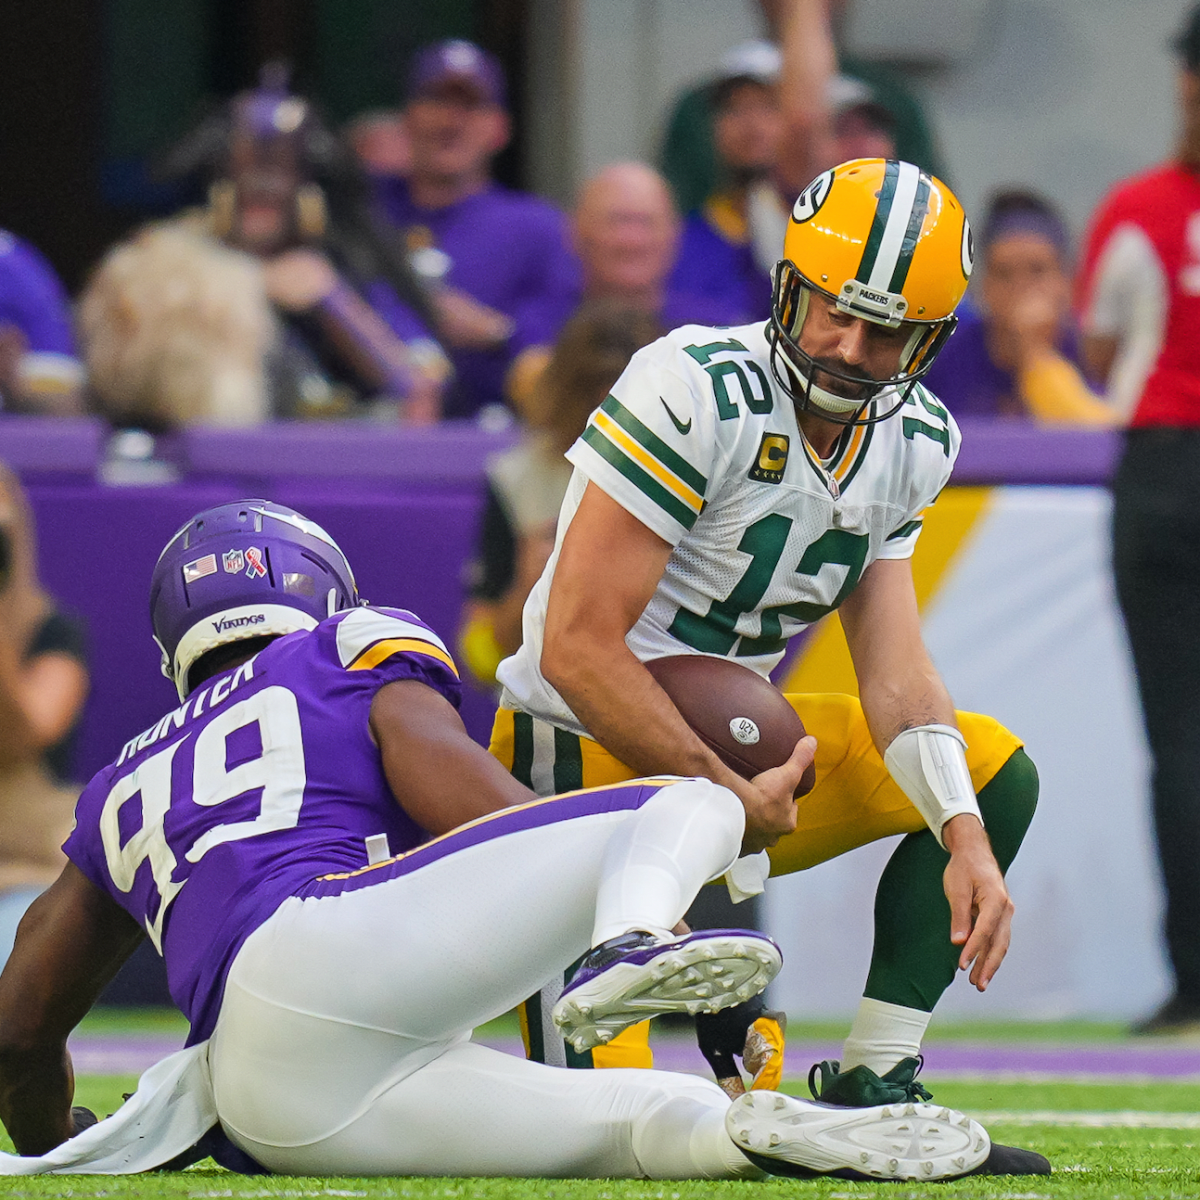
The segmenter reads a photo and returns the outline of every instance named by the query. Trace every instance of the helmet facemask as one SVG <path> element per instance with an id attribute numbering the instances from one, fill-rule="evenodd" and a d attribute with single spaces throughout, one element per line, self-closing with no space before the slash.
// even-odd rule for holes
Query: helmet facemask
<path id="1" fill-rule="evenodd" d="M 926 374 L 958 322 L 953 315 L 934 321 L 904 321 L 902 314 L 907 306 L 902 295 L 871 292 L 852 280 L 843 285 L 841 294 L 835 295 L 811 282 L 790 260 L 784 259 L 775 266 L 771 317 L 767 329 L 772 374 L 778 384 L 800 409 L 834 423 L 850 426 L 874 424 L 895 414 L 906 402 L 915 383 Z M 870 380 L 817 360 L 800 346 L 800 339 L 813 294 L 823 296 L 843 313 L 894 329 L 906 325 L 912 330 L 902 349 L 896 374 L 885 380 Z M 816 383 L 817 372 L 860 391 L 854 398 L 838 394 Z M 870 412 L 876 399 L 893 392 L 895 401 L 882 411 Z"/>

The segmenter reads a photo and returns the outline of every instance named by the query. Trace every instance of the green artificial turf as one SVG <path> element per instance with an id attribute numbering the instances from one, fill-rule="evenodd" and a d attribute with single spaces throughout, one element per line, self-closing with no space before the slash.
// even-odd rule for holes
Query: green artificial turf
<path id="1" fill-rule="evenodd" d="M 0 1180 L 0 1196 L 89 1198 L 164 1197 L 173 1200 L 337 1196 L 410 1198 L 414 1200 L 599 1200 L 854 1200 L 878 1196 L 892 1200 L 1066 1200 L 1173 1200 L 1200 1196 L 1200 1128 L 1168 1126 L 1200 1124 L 1200 1083 L 1145 1083 L 1016 1082 L 1005 1081 L 936 1081 L 935 1100 L 983 1117 L 994 1140 L 1036 1149 L 1049 1157 L 1057 1170 L 1053 1177 L 975 1178 L 940 1184 L 871 1184 L 840 1181 L 678 1182 L 544 1180 L 242 1177 L 223 1171 L 210 1162 L 180 1173 L 119 1177 L 20 1177 Z M 1072 1023 L 1047 1026 L 958 1026 L 934 1031 L 934 1038 L 1046 1043 L 1117 1040 L 1119 1027 Z M 89 1016 L 86 1031 L 93 1034 L 184 1033 L 181 1019 L 168 1013 L 110 1010 Z M 132 1077 L 80 1076 L 75 1100 L 103 1114 L 112 1111 L 135 1082 Z M 837 1038 L 839 1027 L 794 1024 L 788 1034 L 798 1040 Z M 484 1032 L 507 1037 L 516 1031 L 512 1018 L 503 1018 Z M 1135 1127 L 1138 1113 L 1166 1127 Z M 790 1080 L 786 1089 L 803 1095 L 803 1081 Z"/>

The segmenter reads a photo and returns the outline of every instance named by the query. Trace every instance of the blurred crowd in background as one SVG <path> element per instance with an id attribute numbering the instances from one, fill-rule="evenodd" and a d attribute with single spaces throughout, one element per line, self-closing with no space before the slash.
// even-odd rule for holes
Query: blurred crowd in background
<path id="1" fill-rule="evenodd" d="M 613 161 L 582 181 L 570 210 L 497 181 L 497 164 L 514 135 L 511 81 L 492 52 L 463 39 L 420 46 L 395 84 L 394 107 L 372 108 L 338 129 L 292 82 L 285 61 L 260 63 L 257 84 L 208 109 L 186 135 L 158 149 L 153 179 L 191 201 L 132 229 L 93 263 L 77 296 L 69 296 L 50 261 L 16 229 L 0 232 L 0 414 L 89 415 L 155 435 L 190 426 L 248 427 L 288 419 L 427 425 L 448 420 L 519 429 L 519 441 L 490 462 L 477 555 L 469 565 L 459 657 L 479 682 L 493 684 L 496 664 L 520 644 L 522 603 L 548 560 L 570 468 L 562 456 L 636 351 L 679 324 L 739 325 L 770 317 L 771 280 L 793 199 L 818 173 L 853 157 L 900 157 L 955 184 L 915 92 L 902 74 L 845 54 L 846 0 L 759 0 L 765 38 L 732 46 L 716 61 L 701 64 L 664 124 L 658 161 Z M 1180 345 L 1174 303 L 1147 240 L 1115 239 L 1112 211 L 1101 209 L 1080 255 L 1063 216 L 1030 179 L 998 178 L 983 211 L 974 212 L 975 272 L 956 330 L 925 382 L 956 416 L 1057 425 L 1126 426 L 1162 346 Z M 64 749 L 88 691 L 82 634 L 41 591 L 33 564 L 33 532 L 17 481 L 0 477 L 0 584 L 11 601 L 0 610 L 0 799 L 8 838 L 0 848 L 0 963 L 22 908 L 56 871 L 72 793 L 63 789 Z M 1179 654 L 1179 606 L 1164 614 L 1166 650 L 1134 643 L 1141 686 L 1181 718 L 1177 740 L 1191 747 L 1200 715 L 1183 703 L 1200 668 Z M 1195 890 L 1174 903 L 1180 1014 L 1200 1022 L 1200 961 L 1192 934 L 1200 902 Z M 1195 13 L 1175 47 L 1184 65 L 1182 163 L 1200 163 L 1200 20 Z M 1200 824 L 1200 802 L 1188 795 L 1157 797 L 1160 843 L 1183 821 Z M 1189 404 L 1133 423 L 1196 427 L 1200 410 Z M 1158 660 L 1186 665 L 1186 674 L 1153 692 Z M 1193 510 L 1191 458 L 1181 467 L 1183 505 Z M 1200 535 L 1172 543 L 1195 562 Z M 1145 575 L 1144 564 L 1131 565 L 1122 597 Z M 1146 608 L 1160 610 L 1155 581 L 1146 590 Z"/>
<path id="2" fill-rule="evenodd" d="M 733 46 L 678 99 L 664 130 L 660 163 L 616 162 L 582 182 L 572 212 L 494 181 L 493 164 L 513 136 L 508 83 L 498 59 L 472 42 L 446 41 L 419 48 L 397 88 L 397 108 L 370 111 L 335 131 L 307 98 L 290 90 L 286 64 L 266 63 L 256 88 L 237 94 L 157 158 L 156 178 L 186 185 L 204 201 L 138 229 L 103 255 L 72 306 L 50 263 L 13 231 L 0 243 L 0 392 L 6 412 L 103 415 L 116 425 L 160 431 L 193 424 L 250 426 L 276 418 L 531 421 L 531 396 L 568 321 L 598 300 L 653 319 L 662 330 L 687 323 L 729 325 L 767 319 L 773 266 L 791 200 L 819 171 L 852 157 L 903 157 L 953 182 L 953 163 L 942 163 L 920 105 L 900 76 L 838 53 L 844 0 L 763 0 L 768 39 Z M 1072 240 L 1053 204 L 1018 180 L 1005 184 L 977 219 L 979 267 L 964 320 L 930 383 L 954 413 L 1102 424 L 1117 420 L 1099 379 L 1084 370 L 1071 306 Z"/>

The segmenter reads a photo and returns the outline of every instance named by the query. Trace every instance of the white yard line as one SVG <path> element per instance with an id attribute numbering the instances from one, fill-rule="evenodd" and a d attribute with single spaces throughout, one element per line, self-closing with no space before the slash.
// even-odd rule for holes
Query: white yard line
<path id="1" fill-rule="evenodd" d="M 994 1124 L 1047 1125 L 1099 1128 L 1200 1129 L 1200 1114 L 1179 1112 L 1114 1111 L 1017 1111 L 1003 1110 L 980 1112 L 972 1110 L 971 1115 L 986 1126 Z"/>

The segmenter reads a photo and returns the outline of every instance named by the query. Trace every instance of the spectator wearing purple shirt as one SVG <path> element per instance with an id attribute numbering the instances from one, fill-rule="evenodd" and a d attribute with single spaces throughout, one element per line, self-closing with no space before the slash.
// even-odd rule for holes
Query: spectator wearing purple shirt
<path id="1" fill-rule="evenodd" d="M 778 49 L 767 42 L 751 42 L 734 48 L 721 59 L 719 77 L 712 87 L 713 141 L 726 185 L 685 219 L 678 260 L 672 275 L 672 285 L 692 292 L 719 297 L 734 309 L 733 324 L 766 318 L 771 308 L 771 278 L 756 257 L 749 206 L 775 166 L 783 127 L 777 89 L 782 58 Z"/>
<path id="2" fill-rule="evenodd" d="M 958 416 L 1027 417 L 1047 423 L 1112 424 L 1115 413 L 1089 389 L 1081 371 L 1079 338 L 1070 313 L 1069 239 L 1064 222 L 1049 201 L 1029 191 L 1013 190 L 997 194 L 989 205 L 980 234 L 980 272 L 972 288 L 977 291 L 978 313 L 965 316 L 923 382 Z"/>
<path id="3" fill-rule="evenodd" d="M 839 100 L 837 72 L 829 0 L 788 0 L 777 7 L 781 46 L 758 40 L 735 46 L 723 56 L 710 92 L 714 143 L 722 174 L 721 186 L 686 221 L 674 283 L 687 291 L 719 296 L 739 308 L 738 323 L 766 319 L 770 312 L 771 278 L 794 199 L 818 173 L 842 161 L 835 118 Z"/>
<path id="4" fill-rule="evenodd" d="M 431 283 L 441 340 L 450 350 L 456 378 L 445 400 L 445 416 L 471 418 L 487 405 L 503 402 L 506 377 L 515 356 L 527 346 L 550 343 L 572 310 L 577 292 L 578 269 L 567 244 L 565 218 L 543 200 L 496 185 L 490 178 L 491 162 L 507 143 L 511 129 L 505 106 L 505 81 L 497 60 L 470 42 L 450 40 L 421 50 L 413 66 L 406 120 L 411 141 L 412 165 L 408 179 L 377 178 L 376 193 L 380 213 L 401 231 L 416 271 Z"/>
<path id="5" fill-rule="evenodd" d="M 77 356 L 68 297 L 52 267 L 34 247 L 6 231 L 0 230 L 0 395 L 4 410 L 72 414 L 82 410 L 83 368 Z"/>
<path id="6" fill-rule="evenodd" d="M 573 297 L 573 308 L 600 301 L 611 309 L 626 310 L 653 319 L 665 332 L 686 324 L 718 326 L 738 323 L 741 310 L 724 296 L 689 291 L 671 281 L 671 273 L 679 245 L 680 223 L 667 182 L 655 169 L 641 162 L 610 163 L 585 182 L 579 193 L 571 225 L 571 242 L 580 263 L 579 285 Z M 509 374 L 508 395 L 521 413 L 551 355 L 551 345 L 531 345 L 522 350 Z"/>

